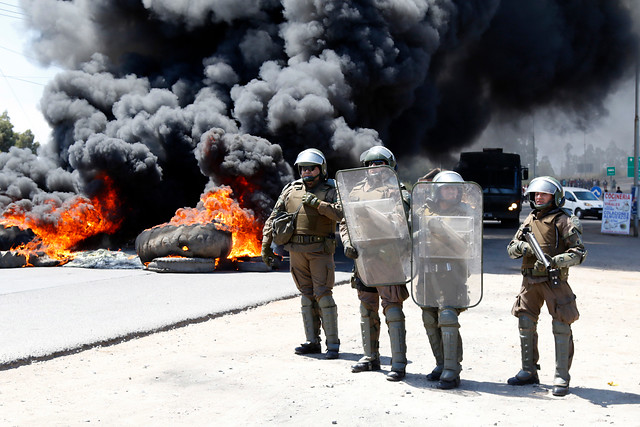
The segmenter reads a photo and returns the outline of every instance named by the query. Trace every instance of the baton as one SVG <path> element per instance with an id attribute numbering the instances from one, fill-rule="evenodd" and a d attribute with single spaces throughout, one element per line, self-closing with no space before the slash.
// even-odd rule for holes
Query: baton
<path id="1" fill-rule="evenodd" d="M 535 236 L 531 231 L 529 227 L 524 227 L 522 231 L 523 231 L 523 235 L 533 250 L 536 257 L 545 267 L 547 269 L 548 275 L 553 287 L 557 287 L 559 284 L 559 269 L 555 268 L 551 268 L 551 264 L 545 255 L 540 245 Z"/>

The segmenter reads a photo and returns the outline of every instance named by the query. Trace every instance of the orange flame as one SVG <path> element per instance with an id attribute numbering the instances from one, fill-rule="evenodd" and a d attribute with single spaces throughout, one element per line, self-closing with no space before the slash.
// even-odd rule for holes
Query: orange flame
<path id="1" fill-rule="evenodd" d="M 71 249 L 83 240 L 100 233 L 113 234 L 119 227 L 122 222 L 122 218 L 115 218 L 114 213 L 118 211 L 117 195 L 111 179 L 107 176 L 99 177 L 103 182 L 104 186 L 99 193 L 90 199 L 82 196 L 77 196 L 61 204 L 52 199 L 46 200 L 40 208 L 45 207 L 47 212 L 37 214 L 26 210 L 19 205 L 13 204 L 8 207 L 0 218 L 0 224 L 6 227 L 16 226 L 22 229 L 30 229 L 37 235 L 31 242 L 21 245 L 13 250 L 25 256 L 29 265 L 29 256 L 44 252 L 51 258 L 66 263 L 74 258 Z"/>
<path id="2" fill-rule="evenodd" d="M 261 256 L 261 244 L 262 226 L 256 219 L 252 211 L 241 207 L 239 203 L 231 197 L 233 190 L 227 186 L 221 186 L 215 191 L 207 192 L 200 197 L 200 203 L 198 208 L 186 208 L 178 209 L 168 224 L 175 225 L 187 225 L 217 221 L 222 223 L 232 232 L 232 250 L 228 257 L 232 259 L 245 256 Z M 241 185 L 249 185 L 244 178 L 239 178 Z"/>

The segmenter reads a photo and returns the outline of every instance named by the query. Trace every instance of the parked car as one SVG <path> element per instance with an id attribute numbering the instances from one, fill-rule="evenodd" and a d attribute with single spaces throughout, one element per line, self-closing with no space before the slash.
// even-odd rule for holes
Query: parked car
<path id="1" fill-rule="evenodd" d="M 598 219 L 602 219 L 603 203 L 600 199 L 587 189 L 574 187 L 564 187 L 565 197 L 565 203 L 563 207 L 572 211 L 578 218 L 589 217 L 593 217 Z"/>

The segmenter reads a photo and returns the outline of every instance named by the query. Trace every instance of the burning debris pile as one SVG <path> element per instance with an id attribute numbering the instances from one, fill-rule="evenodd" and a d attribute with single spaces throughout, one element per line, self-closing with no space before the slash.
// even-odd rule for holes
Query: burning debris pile
<path id="1" fill-rule="evenodd" d="M 472 142 L 498 112 L 513 116 L 555 106 L 583 118 L 600 114 L 604 97 L 630 68 L 637 53 L 637 41 L 627 0 L 522 2 L 518 0 L 341 1 L 337 0 L 220 0 L 92 1 L 22 0 L 27 22 L 38 34 L 30 43 L 30 55 L 66 69 L 47 84 L 41 103 L 42 112 L 54 131 L 37 155 L 17 148 L 0 155 L 0 226 L 32 231 L 36 237 L 27 243 L 23 235 L 11 246 L 31 264 L 35 252 L 63 262 L 73 257 L 73 251 L 88 247 L 124 247 L 142 231 L 165 223 L 177 210 L 198 204 L 197 213 L 206 211 L 206 195 L 222 190 L 253 223 L 251 228 L 206 214 L 199 224 L 224 224 L 232 234 L 231 258 L 241 241 L 259 242 L 261 227 L 283 186 L 294 178 L 290 164 L 301 149 L 319 147 L 328 157 L 330 172 L 356 165 L 359 154 L 372 145 L 387 144 L 401 160 L 421 155 L 437 159 Z M 106 201 L 105 187 L 113 191 L 113 201 Z M 190 252 L 178 247 L 176 255 Z"/>

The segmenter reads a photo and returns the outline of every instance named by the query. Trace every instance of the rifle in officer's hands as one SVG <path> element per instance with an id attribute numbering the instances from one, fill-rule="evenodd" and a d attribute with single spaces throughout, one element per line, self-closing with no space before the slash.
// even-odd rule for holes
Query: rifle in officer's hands
<path id="1" fill-rule="evenodd" d="M 543 252 L 541 247 L 535 236 L 531 231 L 529 227 L 524 227 L 522 231 L 525 238 L 533 250 L 536 257 L 539 261 L 543 264 L 547 271 L 549 279 L 553 287 L 557 287 L 559 284 L 560 269 L 552 267 L 550 257 Z"/>

